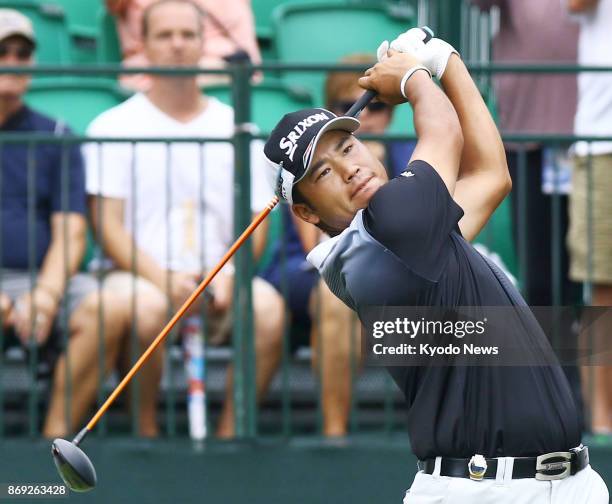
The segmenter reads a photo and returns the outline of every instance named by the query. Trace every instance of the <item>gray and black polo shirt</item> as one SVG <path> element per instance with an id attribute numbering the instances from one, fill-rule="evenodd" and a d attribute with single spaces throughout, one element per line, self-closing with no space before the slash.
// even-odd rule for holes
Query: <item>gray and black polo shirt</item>
<path id="1" fill-rule="evenodd" d="M 319 271 L 332 291 L 362 318 L 364 306 L 526 306 L 524 300 L 501 271 L 481 256 L 462 236 L 457 225 L 464 212 L 452 198 L 438 173 L 425 161 L 413 161 L 402 174 L 379 189 L 366 208 L 358 212 L 348 228 L 339 235 L 319 245 L 309 254 L 308 259 Z M 469 458 L 476 453 L 491 457 L 506 456 L 531 456 L 554 451 L 565 451 L 581 443 L 577 410 L 567 381 L 559 365 L 510 367 L 506 366 L 393 367 L 388 370 L 404 394 L 408 407 L 408 428 L 414 453 L 421 459 L 440 456 Z M 527 347 L 532 343 L 547 345 L 546 337 L 534 317 L 511 335 Z"/>

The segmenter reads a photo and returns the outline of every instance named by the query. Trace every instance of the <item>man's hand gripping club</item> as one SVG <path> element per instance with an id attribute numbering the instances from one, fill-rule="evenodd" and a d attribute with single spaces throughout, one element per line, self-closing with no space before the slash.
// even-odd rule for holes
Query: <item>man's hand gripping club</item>
<path id="1" fill-rule="evenodd" d="M 381 101 L 394 105 L 410 101 L 406 93 L 407 83 L 410 78 L 417 73 L 421 73 L 423 78 L 431 79 L 431 74 L 428 69 L 424 66 L 412 55 L 408 53 L 402 53 L 392 50 L 388 50 L 384 59 L 380 60 L 376 65 L 365 72 L 365 76 L 360 78 L 358 82 L 361 87 L 374 90 Z"/>
<path id="2" fill-rule="evenodd" d="M 418 140 L 412 159 L 424 160 L 436 170 L 453 196 L 454 192 L 463 145 L 463 137 L 457 113 L 446 95 L 431 79 L 431 71 L 417 55 L 410 52 L 399 52 L 393 49 L 385 49 L 384 42 L 379 49 L 379 62 L 373 67 L 367 70 L 364 77 L 360 78 L 358 82 L 361 87 L 375 91 L 381 101 L 392 104 L 397 104 L 409 101 L 413 109 L 414 126 Z M 422 49 L 434 41 L 424 42 L 430 35 L 420 29 L 421 36 L 404 37 L 403 41 L 417 48 L 416 53 L 425 54 Z M 442 71 L 448 60 L 436 52 L 428 60 L 436 71 Z M 398 40 L 401 36 L 391 43 L 396 47 L 400 47 Z"/>
<path id="3" fill-rule="evenodd" d="M 429 28 L 425 27 L 421 28 L 413 28 L 400 35 L 390 43 L 387 40 L 382 42 L 377 51 L 377 55 L 378 61 L 382 61 L 387 56 L 389 49 L 399 52 L 410 54 L 416 58 L 421 64 L 427 68 L 432 76 L 442 79 L 450 58 L 452 54 L 459 54 L 453 46 L 441 39 L 437 38 L 432 38 L 433 34 Z"/>
<path id="4" fill-rule="evenodd" d="M 426 29 L 414 28 L 402 34 L 390 43 L 384 41 L 378 49 L 379 60 L 385 59 L 389 49 L 399 51 L 403 54 L 409 54 L 440 80 L 446 94 L 455 110 L 459 120 L 464 143 L 455 190 L 451 192 L 456 202 L 464 209 L 464 216 L 459 223 L 463 236 L 469 240 L 473 239 L 483 227 L 490 216 L 510 190 L 511 183 L 507 168 L 503 146 L 499 133 L 485 103 L 465 66 L 459 57 L 451 58 L 457 52 L 451 45 L 442 40 L 434 38 L 425 42 L 431 34 Z M 415 151 L 414 159 L 419 157 L 423 160 L 422 154 Z"/>

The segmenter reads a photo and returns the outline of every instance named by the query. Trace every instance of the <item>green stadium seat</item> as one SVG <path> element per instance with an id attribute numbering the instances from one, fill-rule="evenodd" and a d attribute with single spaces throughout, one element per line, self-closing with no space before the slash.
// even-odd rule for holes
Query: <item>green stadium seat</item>
<path id="1" fill-rule="evenodd" d="M 283 115 L 294 110 L 312 106 L 312 98 L 308 92 L 302 88 L 288 86 L 281 82 L 271 79 L 267 79 L 260 84 L 252 87 L 251 101 L 252 105 L 251 113 L 253 122 L 257 125 L 262 132 L 270 132 L 276 124 L 279 118 Z M 231 88 L 227 85 L 215 85 L 204 88 L 203 92 L 209 96 L 213 96 L 225 103 L 232 105 Z"/>
<path id="2" fill-rule="evenodd" d="M 37 63 L 50 64 L 63 64 L 71 62 L 70 51 L 70 40 L 67 22 L 63 8 L 56 3 L 39 0 L 0 0 L 0 8 L 10 8 L 18 10 L 29 18 L 33 23 L 38 43 L 36 54 Z"/>
<path id="3" fill-rule="evenodd" d="M 92 37 L 92 36 L 80 33 L 72 32 L 70 36 L 71 46 L 70 48 L 71 52 L 71 59 L 74 64 L 93 64 L 97 63 L 97 47 L 98 41 L 97 37 Z"/>
<path id="4" fill-rule="evenodd" d="M 33 81 L 30 89 L 25 98 L 26 103 L 36 109 L 54 118 L 64 120 L 76 134 L 84 133 L 89 123 L 102 112 L 120 103 L 130 95 L 121 89 L 114 81 L 95 78 L 74 78 L 70 80 L 60 79 L 46 79 Z"/>
<path id="5" fill-rule="evenodd" d="M 283 3 L 283 0 L 259 0 L 252 3 L 255 21 L 257 37 L 261 39 L 267 39 L 271 38 L 273 33 L 272 18 L 272 13 L 274 9 Z"/>
<path id="6" fill-rule="evenodd" d="M 256 34 L 259 39 L 269 39 L 273 37 L 274 30 L 273 21 L 273 12 L 275 8 L 281 5 L 299 2 L 304 2 L 304 0 L 254 0 L 252 4 L 256 28 Z M 312 2 L 317 2 L 321 0 L 309 0 Z"/>
<path id="7" fill-rule="evenodd" d="M 400 10 L 388 4 L 364 2 L 303 2 L 282 5 L 274 10 L 275 45 L 279 60 L 288 63 L 335 63 L 346 55 L 357 53 L 369 53 L 373 55 L 382 40 L 393 38 L 417 24 L 411 8 Z M 286 72 L 282 78 L 288 83 L 298 83 L 308 88 L 315 98 L 315 105 L 323 105 L 323 87 L 325 76 L 322 72 Z M 396 133 L 406 133 L 412 124 L 410 107 L 404 106 L 397 110 L 390 131 Z"/>
<path id="8" fill-rule="evenodd" d="M 97 12 L 97 22 L 99 37 L 97 47 L 97 59 L 98 63 L 119 63 L 122 59 L 120 45 L 117 33 L 115 18 L 107 11 L 104 6 Z"/>
<path id="9" fill-rule="evenodd" d="M 274 34 L 273 17 L 273 12 L 277 6 L 295 3 L 303 3 L 308 2 L 320 4 L 321 0 L 253 0 L 252 5 L 254 14 L 256 29 L 256 35 L 260 41 L 266 41 L 272 38 Z M 416 8 L 417 0 L 374 0 L 375 4 L 388 6 L 391 10 L 398 10 L 404 12 L 408 9 L 414 12 Z M 368 3 L 372 4 L 372 0 L 338 0 L 338 2 L 347 3 Z"/>
<path id="10" fill-rule="evenodd" d="M 98 32 L 98 20 L 97 16 L 100 9 L 103 5 L 103 0 L 54 0 L 57 4 L 61 5 L 66 15 L 68 25 L 70 32 L 89 36 L 97 38 Z"/>
<path id="11" fill-rule="evenodd" d="M 89 64 L 97 62 L 97 48 L 99 33 L 97 14 L 103 4 L 103 0 L 53 0 L 63 7 L 67 21 L 71 42 L 71 54 L 72 60 L 76 63 L 84 63 Z"/>

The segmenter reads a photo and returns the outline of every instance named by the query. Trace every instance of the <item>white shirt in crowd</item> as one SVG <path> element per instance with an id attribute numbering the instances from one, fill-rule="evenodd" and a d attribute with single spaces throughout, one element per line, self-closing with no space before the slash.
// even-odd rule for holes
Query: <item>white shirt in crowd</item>
<path id="1" fill-rule="evenodd" d="M 232 143 L 169 143 L 90 143 L 85 146 L 86 182 L 88 194 L 125 200 L 124 224 L 127 230 L 135 236 L 138 247 L 150 255 L 163 267 L 178 271 L 199 271 L 213 267 L 228 249 L 233 240 L 233 189 L 235 169 Z M 187 123 L 178 122 L 160 110 L 143 94 L 137 94 L 121 104 L 104 112 L 90 124 L 87 134 L 92 137 L 157 137 L 170 139 L 191 138 L 231 138 L 234 130 L 233 109 L 209 96 L 206 108 L 199 116 Z M 251 150 L 251 206 L 254 213 L 262 210 L 274 194 L 268 176 L 269 168 L 265 159 L 261 142 L 253 142 Z"/>
<path id="2" fill-rule="evenodd" d="M 575 135 L 612 136 L 612 72 L 584 72 L 579 74 L 578 81 L 578 105 L 575 120 Z M 590 11 L 575 16 L 580 23 L 580 30 L 578 54 L 578 61 L 579 65 L 600 66 L 612 66 L 612 0 L 599 0 L 597 7 Z M 598 142 L 591 144 L 590 152 L 595 155 L 612 153 L 612 142 Z M 574 147 L 576 155 L 586 156 L 589 152 L 589 144 L 585 142 L 578 142 Z"/>

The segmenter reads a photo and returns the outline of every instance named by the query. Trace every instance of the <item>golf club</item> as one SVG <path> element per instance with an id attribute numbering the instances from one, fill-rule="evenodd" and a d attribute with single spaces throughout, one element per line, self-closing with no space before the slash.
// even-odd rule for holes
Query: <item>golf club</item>
<path id="1" fill-rule="evenodd" d="M 52 455 L 59 474 L 70 489 L 77 492 L 85 492 L 94 488 L 97 481 L 96 471 L 90 460 L 79 446 L 86 436 L 95 426 L 113 402 L 154 351 L 165 338 L 180 319 L 210 283 L 216 275 L 258 226 L 268 215 L 280 200 L 275 196 L 234 243 L 215 268 L 211 270 L 171 319 L 114 390 L 88 423 L 74 438 L 72 442 L 59 438 L 55 439 L 52 444 Z M 349 110 L 346 115 L 356 117 L 361 111 L 376 95 L 376 91 L 368 90 L 361 96 Z M 432 37 L 428 36 L 427 41 Z"/>
<path id="2" fill-rule="evenodd" d="M 223 267 L 258 226 L 268 215 L 280 200 L 275 196 L 234 243 L 218 264 L 207 275 L 171 319 L 114 390 L 85 427 L 75 436 L 72 442 L 59 438 L 55 439 L 52 444 L 52 455 L 59 474 L 70 489 L 77 492 L 89 491 L 95 487 L 97 479 L 95 469 L 89 458 L 79 447 L 86 435 L 91 431 L 113 402 L 152 353 L 165 338 L 176 324 Z"/>
<path id="3" fill-rule="evenodd" d="M 365 91 L 346 113 L 346 116 L 354 117 L 358 117 L 360 113 L 365 107 L 376 95 L 376 91 L 372 90 Z M 434 34 L 432 30 L 428 26 L 424 26 L 420 28 L 425 32 L 425 38 L 423 39 L 423 43 L 427 43 L 433 38 Z"/>

